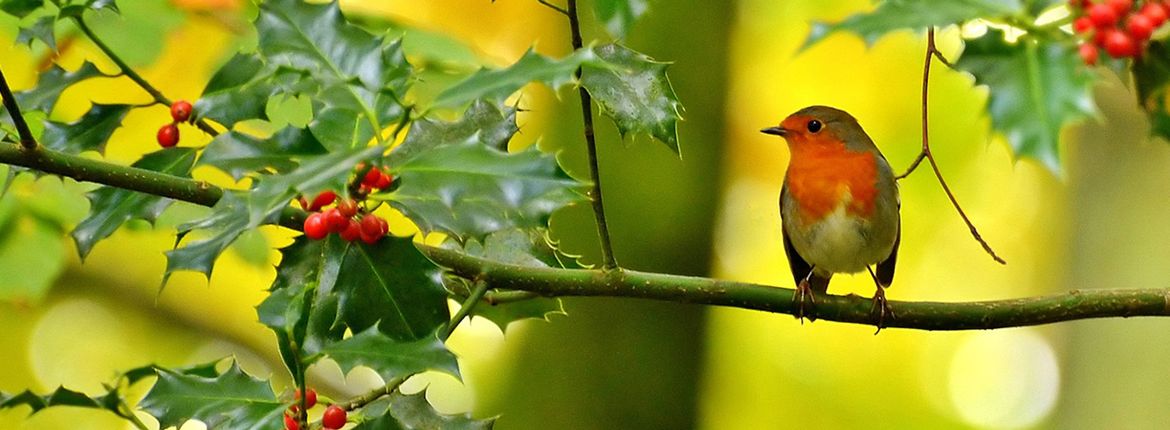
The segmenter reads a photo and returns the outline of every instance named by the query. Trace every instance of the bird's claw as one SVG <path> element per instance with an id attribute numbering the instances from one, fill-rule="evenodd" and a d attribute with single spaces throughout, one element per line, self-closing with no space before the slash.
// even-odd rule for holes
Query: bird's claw
<path id="1" fill-rule="evenodd" d="M 794 300 L 796 303 L 796 311 L 793 315 L 803 324 L 806 315 L 805 310 L 805 303 L 806 299 L 814 308 L 816 304 L 815 296 L 807 279 L 805 279 L 798 283 Z M 809 319 L 812 321 L 813 319 L 810 315 Z"/>
<path id="2" fill-rule="evenodd" d="M 893 310 L 889 305 L 888 301 L 885 295 L 884 287 L 879 284 L 872 300 L 873 304 L 871 310 L 871 314 L 875 314 L 877 318 L 875 335 L 879 333 L 885 327 L 884 323 L 887 316 L 891 319 L 897 318 Z"/>

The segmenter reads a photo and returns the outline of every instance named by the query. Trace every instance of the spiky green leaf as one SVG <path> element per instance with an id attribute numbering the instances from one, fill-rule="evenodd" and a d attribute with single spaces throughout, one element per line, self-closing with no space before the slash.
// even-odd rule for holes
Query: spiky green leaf
<path id="1" fill-rule="evenodd" d="M 139 404 L 142 409 L 158 419 L 161 428 L 177 427 L 192 419 L 202 421 L 209 428 L 229 430 L 240 430 L 279 429 L 283 427 L 282 415 L 287 408 L 286 404 L 277 400 L 269 383 L 245 374 L 234 361 L 226 371 L 213 377 L 209 377 L 164 370 L 158 372 L 159 379 Z"/>
<path id="2" fill-rule="evenodd" d="M 480 419 L 474 419 L 468 414 L 449 415 L 440 413 L 426 400 L 424 392 L 411 395 L 404 395 L 397 391 L 388 396 L 388 402 L 383 402 L 387 408 L 385 414 L 376 419 L 364 422 L 353 430 L 421 429 L 460 430 L 487 430 L 493 428 L 496 418 Z"/>
<path id="3" fill-rule="evenodd" d="M 459 377 L 459 370 L 456 358 L 436 336 L 424 336 L 417 340 L 403 341 L 392 338 L 383 333 L 376 327 L 372 327 L 349 338 L 328 345 L 322 352 L 330 357 L 340 365 L 343 371 L 347 372 L 358 366 L 370 367 L 385 380 L 407 376 L 429 370 L 437 370 Z"/>
<path id="4" fill-rule="evenodd" d="M 355 242 L 348 245 L 333 288 L 338 297 L 338 318 L 354 332 L 361 332 L 375 325 L 385 334 L 397 340 L 416 340 L 433 334 L 437 328 L 448 321 L 447 295 L 441 284 L 439 268 L 419 252 L 410 238 L 387 236 L 372 245 Z"/>
<path id="5" fill-rule="evenodd" d="M 919 31 L 931 26 L 938 27 L 961 23 L 978 18 L 993 19 L 1015 16 L 1026 12 L 1024 4 L 1019 0 L 973 0 L 940 2 L 928 0 L 887 0 L 881 2 L 871 11 L 854 14 L 839 22 L 829 24 L 821 22 L 813 22 L 809 35 L 803 46 L 808 47 L 822 40 L 833 33 L 844 30 L 860 35 L 868 44 L 872 44 L 887 33 L 897 30 L 908 29 Z"/>
<path id="6" fill-rule="evenodd" d="M 200 98 L 194 105 L 194 114 L 196 118 L 205 118 L 213 120 L 229 128 L 238 122 L 251 119 L 267 119 L 266 108 L 268 100 L 276 91 L 276 86 L 271 82 L 272 76 L 266 69 L 261 58 L 256 53 L 238 53 L 220 68 L 207 84 Z"/>
<path id="7" fill-rule="evenodd" d="M 434 102 L 434 107 L 445 108 L 460 107 L 474 100 L 483 99 L 491 101 L 502 101 L 530 82 L 542 82 L 555 89 L 574 80 L 574 71 L 584 64 L 594 64 L 601 66 L 591 48 L 583 48 L 564 58 L 554 59 L 539 54 L 531 49 L 509 67 L 501 69 L 482 69 L 466 79 L 441 92 Z"/>
<path id="8" fill-rule="evenodd" d="M 95 103 L 90 110 L 74 123 L 65 124 L 53 121 L 47 121 L 41 140 L 42 144 L 51 149 L 73 154 L 89 151 L 104 153 L 106 143 L 117 128 L 121 126 L 123 120 L 131 108 L 131 105 L 119 104 L 99 104 Z"/>
<path id="9" fill-rule="evenodd" d="M 57 47 L 54 32 L 54 28 L 56 21 L 56 17 L 51 15 L 39 18 L 32 24 L 28 26 L 22 26 L 19 31 L 15 43 L 31 47 L 32 40 L 38 40 L 45 44 L 51 50 L 56 51 Z"/>
<path id="10" fill-rule="evenodd" d="M 89 193 L 90 209 L 87 217 L 76 226 L 71 235 L 76 243 L 79 255 L 84 259 L 96 243 L 110 235 L 126 222 L 132 219 L 142 219 L 152 222 L 174 201 L 165 198 L 114 187 L 101 187 Z M 188 178 L 196 157 L 196 151 L 191 148 L 170 148 L 148 154 L 132 165 L 134 167 Z"/>
<path id="11" fill-rule="evenodd" d="M 647 56 L 618 44 L 608 44 L 593 48 L 597 55 L 608 67 L 585 66 L 581 83 L 599 105 L 603 113 L 613 119 L 622 136 L 632 133 L 647 133 L 681 155 L 677 134 L 677 124 L 680 119 L 681 105 L 666 75 L 668 64 L 654 61 Z"/>
<path id="12" fill-rule="evenodd" d="M 241 132 L 231 131 L 219 135 L 209 143 L 199 161 L 200 165 L 214 166 L 227 173 L 237 180 L 256 172 L 271 174 L 291 173 L 299 164 L 299 160 L 307 157 L 325 154 L 326 150 L 322 145 L 308 130 L 291 127 L 286 127 L 268 138 L 260 139 Z"/>

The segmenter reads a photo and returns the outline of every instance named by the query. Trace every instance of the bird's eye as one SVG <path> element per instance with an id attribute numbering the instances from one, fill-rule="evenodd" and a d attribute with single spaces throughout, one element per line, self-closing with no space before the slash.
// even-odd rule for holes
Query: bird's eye
<path id="1" fill-rule="evenodd" d="M 819 120 L 810 120 L 807 124 L 807 128 L 809 132 L 813 133 L 817 133 L 822 129 L 823 125 Z"/>

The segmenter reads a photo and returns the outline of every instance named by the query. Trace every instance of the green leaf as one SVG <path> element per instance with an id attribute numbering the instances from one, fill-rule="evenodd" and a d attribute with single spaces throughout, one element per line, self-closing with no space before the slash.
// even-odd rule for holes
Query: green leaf
<path id="1" fill-rule="evenodd" d="M 312 100 L 314 116 L 308 127 L 325 146 L 334 151 L 366 145 L 382 127 L 396 122 L 407 112 L 392 91 L 372 92 L 362 87 L 339 83 L 323 88 Z"/>
<path id="2" fill-rule="evenodd" d="M 1021 38 L 1015 45 L 1005 42 L 1002 31 L 992 29 L 982 37 L 969 41 L 955 67 L 973 74 L 977 84 L 989 87 L 988 110 L 994 129 L 1004 134 L 1017 156 L 1034 158 L 1054 172 L 1060 172 L 1058 148 L 1061 128 L 1065 125 L 1095 112 L 1091 91 L 1094 80 L 1089 70 L 1082 65 L 1073 45 L 1037 41 L 1027 37 Z"/>
<path id="3" fill-rule="evenodd" d="M 0 10 L 5 12 L 18 18 L 23 18 L 44 5 L 44 0 L 0 0 Z"/>
<path id="4" fill-rule="evenodd" d="M 159 420 L 160 428 L 177 427 L 192 419 L 202 421 L 207 427 L 219 430 L 270 429 L 274 430 L 282 428 L 282 416 L 287 405 L 277 400 L 269 383 L 246 375 L 234 361 L 228 370 L 214 377 L 208 377 L 159 369 L 159 379 L 140 403 L 141 408 Z"/>
<path id="5" fill-rule="evenodd" d="M 623 137 L 630 133 L 644 132 L 664 143 L 681 156 L 677 133 L 677 124 L 681 117 L 679 112 L 681 105 L 666 75 L 667 63 L 656 62 L 644 55 L 617 44 L 607 44 L 593 49 L 599 58 L 611 67 L 585 67 L 581 83 L 589 92 L 605 114 L 613 119 Z"/>
<path id="6" fill-rule="evenodd" d="M 582 268 L 576 261 L 577 257 L 562 253 L 543 228 L 536 229 L 511 229 L 492 233 L 481 243 L 477 241 L 469 241 L 461 248 L 466 254 L 506 264 L 535 267 Z M 473 315 L 487 318 L 506 331 L 512 322 L 525 319 L 534 319 L 545 320 L 553 314 L 564 314 L 563 306 L 560 298 L 533 298 L 520 301 L 494 304 L 480 303 L 473 310 Z M 467 279 L 456 277 L 447 277 L 443 279 L 456 296 L 465 298 L 469 296 L 472 285 Z"/>
<path id="7" fill-rule="evenodd" d="M 598 61 L 592 49 L 585 47 L 562 59 L 554 59 L 541 55 L 530 49 L 515 63 L 505 69 L 482 69 L 466 79 L 448 88 L 439 94 L 434 102 L 434 107 L 443 108 L 455 108 L 477 99 L 486 99 L 490 101 L 499 101 L 508 97 L 530 82 L 543 82 L 554 89 L 573 81 L 576 69 L 585 64 L 604 65 Z"/>
<path id="8" fill-rule="evenodd" d="M 354 430 L 418 429 L 465 430 L 485 430 L 493 428 L 496 418 L 478 420 L 471 418 L 470 414 L 446 415 L 439 412 L 426 400 L 424 391 L 413 395 L 405 395 L 395 390 L 388 398 L 389 402 L 388 413 L 376 419 L 359 424 Z"/>
<path id="9" fill-rule="evenodd" d="M 68 87 L 84 80 L 104 75 L 93 64 L 87 61 L 75 71 L 69 73 L 57 65 L 53 65 L 51 69 L 40 74 L 36 86 L 29 90 L 17 92 L 14 95 L 22 111 L 26 113 L 33 111 L 40 111 L 46 114 L 51 113 L 62 92 Z M 5 112 L 0 118 L 6 121 L 11 121 Z M 1 106 L 0 111 L 4 111 Z"/>
<path id="10" fill-rule="evenodd" d="M 275 85 L 271 82 L 271 73 L 265 71 L 263 61 L 254 53 L 238 53 L 220 68 L 207 84 L 199 100 L 195 103 L 194 112 L 197 118 L 208 118 L 230 128 L 238 122 L 250 119 L 267 119 L 265 108 L 268 100 L 276 91 Z"/>
<path id="11" fill-rule="evenodd" d="M 400 181 L 400 187 L 383 198 L 407 216 L 425 232 L 442 231 L 462 239 L 482 237 L 491 232 L 514 227 L 544 227 L 551 213 L 562 207 L 585 200 L 582 184 L 568 176 L 557 164 L 554 155 L 541 153 L 534 145 L 519 153 L 510 153 L 482 144 L 476 135 L 462 141 L 436 146 L 400 164 L 391 166 Z"/>
<path id="12" fill-rule="evenodd" d="M 507 146 L 512 137 L 519 129 L 516 123 L 516 109 L 477 99 L 458 121 L 451 122 L 441 121 L 425 118 L 414 121 L 403 143 L 392 150 L 387 159 L 388 165 L 399 165 L 407 162 L 437 146 L 460 143 L 474 137 L 480 144 L 503 151 L 507 151 Z"/>
<path id="13" fill-rule="evenodd" d="M 433 335 L 436 329 L 448 321 L 447 295 L 440 281 L 440 269 L 418 251 L 410 238 L 401 238 L 388 235 L 372 246 L 355 242 L 348 244 L 333 289 L 338 299 L 338 318 L 355 333 L 362 332 L 375 325 L 385 334 L 396 340 L 414 340 Z M 318 294 L 330 294 L 322 288 Z"/>
<path id="14" fill-rule="evenodd" d="M 250 227 L 255 227 L 274 216 L 298 194 L 313 195 L 323 190 L 344 190 L 357 163 L 379 156 L 385 150 L 381 145 L 348 149 L 322 155 L 304 157 L 299 167 L 283 174 L 273 175 L 262 178 L 248 195 L 246 223 Z"/>
<path id="15" fill-rule="evenodd" d="M 1015 16 L 1025 12 L 1020 0 L 973 0 L 940 2 L 931 0 L 888 0 L 880 2 L 872 11 L 854 14 L 839 22 L 831 24 L 814 22 L 803 48 L 807 48 L 835 32 L 843 30 L 852 32 L 862 37 L 870 46 L 885 34 L 896 30 L 909 29 L 920 31 L 931 26 L 938 27 L 966 22 L 977 18 L 994 19 Z"/>
<path id="16" fill-rule="evenodd" d="M 131 108 L 131 105 L 115 104 L 110 105 L 94 103 L 91 109 L 78 120 L 72 123 L 64 124 L 53 121 L 46 121 L 41 143 L 51 149 L 73 154 L 89 151 L 104 153 L 106 143 L 115 130 L 120 127 L 124 118 Z"/>
<path id="17" fill-rule="evenodd" d="M 459 370 L 456 358 L 436 336 L 424 336 L 418 340 L 408 341 L 401 341 L 390 337 L 380 331 L 375 326 L 344 340 L 329 345 L 322 352 L 336 361 L 345 373 L 358 366 L 365 366 L 374 370 L 385 380 L 412 375 L 429 370 L 437 370 L 459 377 Z"/>
<path id="18" fill-rule="evenodd" d="M 617 38 L 621 38 L 625 37 L 632 25 L 643 15 L 647 12 L 648 8 L 646 0 L 596 0 L 594 4 L 594 10 L 599 20 L 605 24 L 606 28 L 611 35 Z"/>
<path id="19" fill-rule="evenodd" d="M 0 392 L 0 409 L 4 409 L 24 405 L 31 408 L 30 415 L 35 414 L 48 407 L 63 406 L 104 409 L 116 412 L 116 403 L 110 405 L 108 395 L 118 396 L 116 391 L 103 396 L 91 397 L 81 392 L 70 390 L 63 387 L 59 387 L 51 393 L 44 395 L 38 395 L 29 390 L 14 395 L 10 395 Z"/>
<path id="20" fill-rule="evenodd" d="M 101 187 L 89 193 L 90 209 L 87 217 L 77 225 L 71 234 L 77 246 L 80 257 L 84 259 L 97 242 L 111 235 L 123 224 L 132 219 L 144 219 L 152 223 L 174 201 L 165 198 L 114 187 Z M 168 148 L 146 155 L 131 166 L 148 170 L 165 173 L 176 176 L 189 177 L 196 158 L 196 151 L 192 148 Z"/>
<path id="21" fill-rule="evenodd" d="M 272 173 L 289 173 L 299 165 L 299 160 L 305 157 L 325 154 L 326 150 L 321 144 L 308 130 L 291 127 L 286 127 L 270 137 L 262 140 L 237 131 L 230 131 L 219 135 L 209 143 L 200 159 L 198 164 L 213 166 L 227 173 L 238 181 L 253 172 Z"/>
<path id="22" fill-rule="evenodd" d="M 22 26 L 15 41 L 16 44 L 22 44 L 31 48 L 32 40 L 41 40 L 52 52 L 57 50 L 54 32 L 54 28 L 56 21 L 56 17 L 51 15 L 39 18 L 30 26 Z"/>
<path id="23" fill-rule="evenodd" d="M 1151 41 L 1147 47 L 1144 55 L 1134 60 L 1133 65 L 1133 74 L 1140 107 L 1146 112 L 1151 125 L 1151 133 L 1164 139 L 1170 139 L 1170 104 L 1167 99 L 1170 95 L 1170 50 L 1164 41 Z"/>
<path id="24" fill-rule="evenodd" d="M 269 296 L 256 308 L 260 321 L 278 333 L 285 333 L 286 337 L 300 346 L 306 355 L 317 354 L 326 344 L 341 340 L 345 332 L 345 326 L 337 322 L 337 295 L 331 294 L 346 251 L 346 244 L 334 235 L 324 240 L 311 240 L 301 235 L 292 244 L 281 250 L 283 256 Z"/>
<path id="25" fill-rule="evenodd" d="M 200 272 L 209 278 L 216 259 L 239 235 L 249 228 L 248 205 L 245 197 L 236 192 L 227 191 L 212 209 L 212 213 L 205 218 L 179 226 L 179 239 L 195 230 L 209 230 L 213 232 L 210 237 L 188 243 L 185 246 L 166 251 L 167 265 L 163 281 L 164 286 L 171 273 L 181 270 L 186 270 Z"/>

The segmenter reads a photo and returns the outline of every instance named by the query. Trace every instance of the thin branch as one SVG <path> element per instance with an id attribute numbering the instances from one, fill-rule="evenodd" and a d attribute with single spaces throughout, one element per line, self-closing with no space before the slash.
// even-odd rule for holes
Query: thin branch
<path id="1" fill-rule="evenodd" d="M 483 279 L 491 288 L 526 292 L 546 297 L 571 296 L 624 297 L 731 307 L 789 314 L 796 312 L 794 297 L 795 290 L 764 285 L 691 277 L 630 271 L 573 270 L 516 266 L 465 255 L 455 250 L 419 245 L 419 249 L 434 262 L 467 279 Z M 909 302 L 891 301 L 890 306 L 898 310 L 898 318 L 886 321 L 885 326 L 929 330 L 954 330 L 987 329 L 1035 325 L 1082 319 L 1142 316 L 1170 316 L 1170 288 L 1074 291 L 1055 295 L 983 302 Z M 74 178 L 180 200 L 211 207 L 225 191 L 203 182 L 61 153 L 43 148 L 27 152 L 14 145 L 0 145 L 0 163 L 18 165 Z M 857 296 L 820 295 L 811 315 L 823 320 L 872 325 L 871 299 Z M 282 211 L 280 225 L 299 230 L 306 212 L 289 206 Z M 403 381 L 389 381 L 383 392 L 391 391 Z M 347 404 L 361 407 L 360 398 Z"/>
<path id="2" fill-rule="evenodd" d="M 3 99 L 3 104 L 12 119 L 20 138 L 20 144 L 26 149 L 36 149 L 37 143 L 28 126 L 18 105 L 17 101 L 1 70 L 0 72 L 0 95 Z"/>
<path id="3" fill-rule="evenodd" d="M 444 341 L 448 339 L 463 319 L 467 317 L 484 296 L 488 289 L 489 284 L 481 280 L 477 280 L 474 287 L 469 296 L 462 304 L 460 308 L 439 334 L 439 338 Z"/>
<path id="4" fill-rule="evenodd" d="M 347 411 L 351 411 L 364 406 L 384 396 L 391 394 L 412 375 L 403 375 L 390 380 L 383 386 L 360 395 L 349 400 L 337 403 L 337 404 Z"/>
<path id="5" fill-rule="evenodd" d="M 155 102 L 169 107 L 174 103 L 147 81 L 132 68 L 94 33 L 90 27 L 86 24 L 80 15 L 72 15 L 73 20 L 77 26 L 103 53 L 108 58 L 117 65 L 121 73 L 128 77 L 144 90 L 151 95 Z M 200 119 L 193 122 L 196 127 L 212 136 L 216 136 L 220 133 L 204 120 Z"/>
<path id="6" fill-rule="evenodd" d="M 929 78 L 932 59 L 937 58 L 941 62 L 949 66 L 950 64 L 936 47 L 935 40 L 935 29 L 931 26 L 928 30 L 927 44 L 923 72 L 921 98 L 922 149 L 905 173 L 895 177 L 899 180 L 906 177 L 916 170 L 924 159 L 928 161 L 940 185 L 953 206 L 969 229 L 973 237 L 994 260 L 1001 264 L 1006 264 L 1005 260 L 996 254 L 987 241 L 983 238 L 960 205 L 944 178 L 930 149 L 928 120 Z"/>
<path id="7" fill-rule="evenodd" d="M 589 193 L 596 220 L 603 262 L 602 269 L 607 270 L 613 270 L 619 267 L 614 255 L 604 209 L 601 186 L 593 121 L 591 96 L 584 86 L 578 86 L 583 118 L 583 129 L 586 142 L 592 187 Z M 568 0 L 567 16 L 569 16 L 573 50 L 580 50 L 583 46 L 576 0 Z M 582 76 L 582 68 L 578 67 L 575 73 L 576 78 L 580 80 Z"/>
<path id="8" fill-rule="evenodd" d="M 558 12 L 567 17 L 571 17 L 570 11 L 566 9 L 551 3 L 546 0 L 538 0 L 539 3 L 552 9 Z"/>

